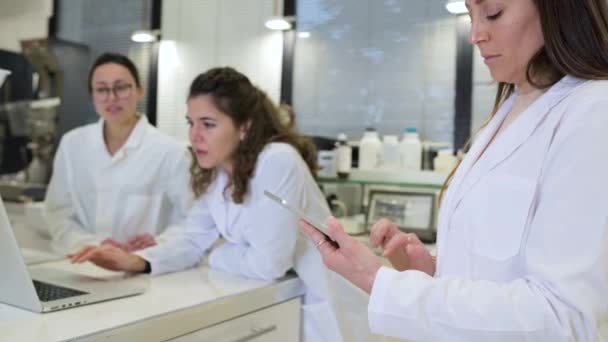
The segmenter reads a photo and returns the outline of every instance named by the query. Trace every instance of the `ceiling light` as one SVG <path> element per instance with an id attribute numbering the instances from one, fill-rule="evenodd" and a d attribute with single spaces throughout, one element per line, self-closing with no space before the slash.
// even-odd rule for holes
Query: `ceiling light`
<path id="1" fill-rule="evenodd" d="M 284 17 L 271 17 L 265 22 L 265 26 L 269 29 L 274 30 L 288 30 L 292 28 L 292 26 L 288 18 Z"/>
<path id="2" fill-rule="evenodd" d="M 468 9 L 466 8 L 465 1 L 463 0 L 452 0 L 447 2 L 445 6 L 447 10 L 451 13 L 456 15 L 468 13 Z"/>
<path id="3" fill-rule="evenodd" d="M 283 0 L 273 0 L 272 16 L 266 20 L 265 25 L 268 29 L 275 30 L 289 30 L 293 28 L 292 24 L 294 21 L 294 17 L 288 17 L 284 16 L 284 11 L 283 9 L 284 5 Z"/>
<path id="4" fill-rule="evenodd" d="M 309 38 L 311 36 L 310 32 L 298 32 L 297 36 L 300 38 Z"/>
<path id="5" fill-rule="evenodd" d="M 160 30 L 137 30 L 132 33 L 131 38 L 134 42 L 143 43 L 153 42 L 157 41 L 160 34 Z"/>

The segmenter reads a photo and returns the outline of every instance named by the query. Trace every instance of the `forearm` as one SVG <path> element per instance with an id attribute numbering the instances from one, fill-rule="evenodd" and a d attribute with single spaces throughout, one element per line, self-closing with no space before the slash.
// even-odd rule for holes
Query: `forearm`
<path id="1" fill-rule="evenodd" d="M 537 284 L 527 279 L 522 279 L 506 284 L 502 284 L 486 281 L 475 281 L 460 279 L 438 279 L 418 271 L 397 272 L 383 267 L 379 272 L 372 289 L 368 311 L 370 326 L 373 332 L 414 341 L 429 340 L 513 341 L 518 340 L 543 341 L 592 341 L 586 333 L 587 326 L 580 313 Z"/>
<path id="2" fill-rule="evenodd" d="M 227 242 L 214 249 L 209 257 L 209 263 L 210 267 L 250 278 L 266 280 L 272 280 L 283 276 L 293 265 L 289 256 L 273 255 L 266 255 L 256 250 L 250 246 L 242 245 Z"/>
<path id="3" fill-rule="evenodd" d="M 211 245 L 217 240 L 218 236 L 217 231 L 210 231 L 207 235 L 201 237 L 184 235 L 172 236 L 165 236 L 166 240 L 156 246 L 148 248 L 135 252 L 134 254 L 149 262 L 151 266 L 151 274 L 155 275 L 169 272 L 180 271 L 194 266 L 201 260 Z"/>

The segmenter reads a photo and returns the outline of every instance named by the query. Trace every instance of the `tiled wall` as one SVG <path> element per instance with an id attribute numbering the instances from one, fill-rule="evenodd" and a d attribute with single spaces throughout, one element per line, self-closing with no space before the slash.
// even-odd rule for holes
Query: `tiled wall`
<path id="1" fill-rule="evenodd" d="M 135 30 L 148 27 L 149 23 L 149 15 L 143 13 L 144 9 L 148 12 L 151 7 L 151 0 L 106 0 L 102 1 L 94 0 L 59 0 L 58 13 L 57 34 L 59 38 L 83 44 L 88 45 L 91 52 L 91 58 L 94 59 L 103 52 L 118 52 L 129 56 L 137 66 L 143 87 L 147 86 L 150 62 L 151 45 L 131 42 L 131 33 Z M 145 114 L 148 93 L 139 104 L 138 109 Z"/>
<path id="2" fill-rule="evenodd" d="M 255 83 L 268 93 L 271 98 L 278 101 L 280 88 L 283 44 L 281 32 L 267 30 L 264 25 L 265 20 L 272 15 L 272 0 L 171 0 L 163 1 L 162 26 L 163 41 L 160 48 L 159 60 L 158 117 L 158 126 L 160 130 L 182 141 L 187 142 L 187 126 L 185 121 L 187 92 L 191 82 L 198 74 L 216 66 L 232 66 L 244 73 Z"/>
<path id="3" fill-rule="evenodd" d="M 453 142 L 454 93 L 456 50 L 456 18 L 447 12 L 444 0 L 370 0 L 353 2 L 348 0 L 297 0 L 298 30 L 310 32 L 310 38 L 299 38 L 296 47 L 294 78 L 294 104 L 299 129 L 307 134 L 333 136 L 345 131 L 350 138 L 359 139 L 365 126 L 375 126 L 381 134 L 400 134 L 406 126 L 414 126 L 418 128 L 423 139 Z"/>

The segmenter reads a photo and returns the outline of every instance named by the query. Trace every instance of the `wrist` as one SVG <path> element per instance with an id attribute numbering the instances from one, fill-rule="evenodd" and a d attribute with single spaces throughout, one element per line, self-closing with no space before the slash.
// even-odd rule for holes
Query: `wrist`
<path id="1" fill-rule="evenodd" d="M 137 255 L 133 254 L 131 254 L 131 259 L 127 268 L 127 271 L 136 273 L 140 273 L 144 271 L 146 268 L 146 261 L 142 258 Z"/>
<path id="2" fill-rule="evenodd" d="M 368 273 L 362 288 L 366 293 L 371 294 L 372 289 L 378 272 L 381 267 L 381 265 L 377 265 L 370 273 Z"/>

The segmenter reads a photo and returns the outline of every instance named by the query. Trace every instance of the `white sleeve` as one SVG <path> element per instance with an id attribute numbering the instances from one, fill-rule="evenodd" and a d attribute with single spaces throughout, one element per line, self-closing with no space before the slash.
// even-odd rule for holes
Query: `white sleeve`
<path id="1" fill-rule="evenodd" d="M 244 245 L 231 243 L 226 243 L 213 250 L 209 258 L 209 263 L 211 267 L 251 278 L 267 280 L 275 279 L 282 276 L 293 267 L 296 242 L 298 232 L 296 216 L 269 199 L 263 194 L 264 190 L 268 190 L 284 198 L 290 203 L 301 206 L 304 193 L 305 174 L 307 170 L 293 150 L 281 149 L 275 151 L 271 151 L 256 169 L 256 172 L 250 183 L 250 195 L 247 214 L 251 225 L 245 233 L 248 244 Z"/>
<path id="2" fill-rule="evenodd" d="M 85 245 L 89 244 L 96 245 L 102 242 L 104 237 L 93 234 L 85 230 L 81 221 L 81 216 L 78 212 L 78 203 L 75 202 L 71 192 L 78 191 L 78 189 L 73 189 L 69 180 L 73 175 L 66 154 L 65 148 L 63 139 L 58 148 L 54 161 L 53 172 L 47 191 L 45 198 L 45 204 L 46 218 L 51 238 L 51 246 L 56 252 L 65 254 L 74 252 Z"/>
<path id="3" fill-rule="evenodd" d="M 190 211 L 186 220 L 183 225 L 173 227 L 164 233 L 162 241 L 158 245 L 133 253 L 150 262 L 152 275 L 183 270 L 194 266 L 201 261 L 206 252 L 213 244 L 218 239 L 219 235 L 209 210 L 204 196 L 195 203 Z"/>
<path id="4" fill-rule="evenodd" d="M 165 231 L 155 238 L 159 244 L 166 240 L 167 234 L 174 234 L 169 230 L 175 230 L 182 229 L 192 206 L 194 201 L 194 196 L 190 186 L 190 175 L 189 171 L 190 163 L 190 154 L 185 147 L 178 156 L 172 156 L 167 161 L 167 170 L 168 168 L 167 177 L 171 179 L 167 190 L 167 194 L 172 207 L 170 217 L 170 227 L 165 227 Z"/>
<path id="5" fill-rule="evenodd" d="M 448 278 L 434 278 L 417 271 L 398 272 L 383 268 L 377 273 L 368 308 L 370 325 L 373 332 L 416 341 L 597 341 L 601 330 L 606 328 L 608 317 L 608 163 L 605 150 L 608 145 L 608 117 L 602 107 L 595 109 L 587 112 L 584 121 L 556 139 L 541 185 L 538 204 L 531 223 L 530 232 L 523 250 L 523 266 L 526 276 L 507 283 Z"/>

